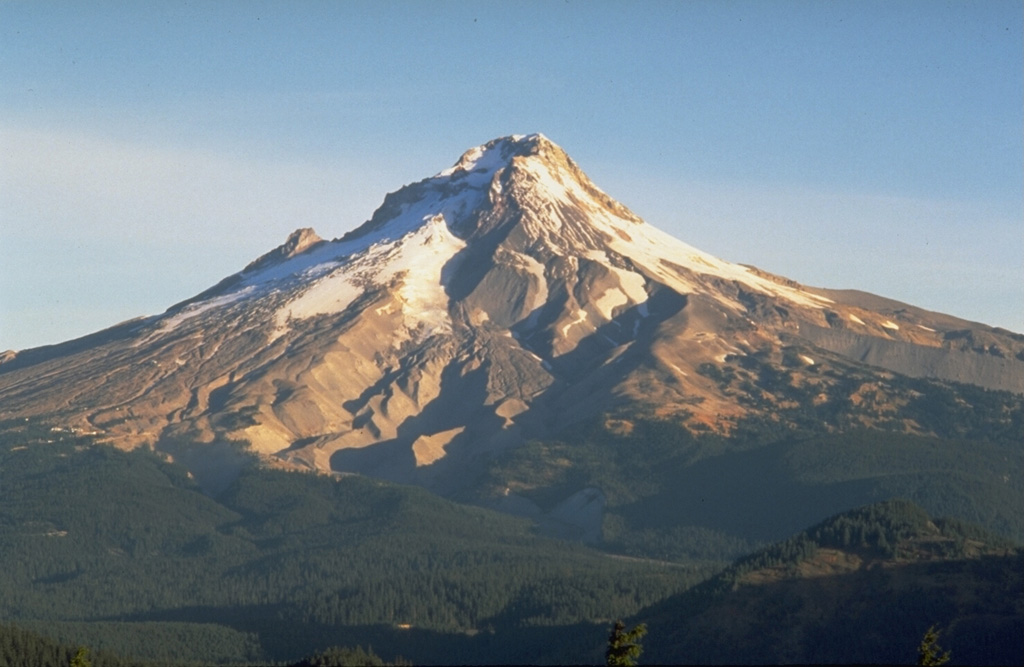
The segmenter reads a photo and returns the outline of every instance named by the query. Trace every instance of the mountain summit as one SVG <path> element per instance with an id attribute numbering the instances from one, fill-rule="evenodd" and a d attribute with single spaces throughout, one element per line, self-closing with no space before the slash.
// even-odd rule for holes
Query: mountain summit
<path id="1" fill-rule="evenodd" d="M 157 316 L 136 320 L 69 343 L 7 355 L 0 367 L 0 419 L 47 414 L 126 448 L 146 444 L 173 451 L 182 443 L 242 442 L 270 462 L 318 470 L 355 471 L 450 491 L 505 448 L 558 433 L 576 422 L 624 405 L 681 421 L 692 429 L 728 434 L 750 416 L 769 415 L 783 425 L 798 418 L 800 395 L 814 406 L 842 400 L 856 406 L 862 425 L 915 430 L 887 412 L 905 396 L 895 377 L 929 377 L 1024 393 L 1024 337 L 859 292 L 813 289 L 750 267 L 722 261 L 655 229 L 595 186 L 563 150 L 540 134 L 500 138 L 469 150 L 451 168 L 390 194 L 367 222 L 339 239 L 324 242 L 310 229 L 299 229 L 283 244 L 207 291 Z"/>

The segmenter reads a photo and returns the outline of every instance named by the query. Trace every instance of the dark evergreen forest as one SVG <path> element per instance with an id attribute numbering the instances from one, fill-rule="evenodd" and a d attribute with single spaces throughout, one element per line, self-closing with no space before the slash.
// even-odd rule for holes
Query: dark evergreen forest
<path id="1" fill-rule="evenodd" d="M 330 646 L 374 645 L 386 660 L 403 653 L 429 663 L 449 656 L 456 644 L 470 663 L 519 661 L 495 647 L 505 640 L 495 634 L 521 628 L 519 660 L 544 645 L 544 629 L 604 622 L 612 614 L 627 615 L 696 583 L 709 573 L 708 568 L 618 559 L 581 545 L 535 536 L 528 522 L 478 508 L 451 503 L 422 490 L 352 476 L 337 478 L 250 467 L 217 499 L 204 495 L 184 470 L 147 451 L 123 452 L 32 423 L 6 427 L 0 454 L 0 618 L 71 645 L 86 644 L 94 648 L 153 661 L 250 662 L 292 660 Z M 522 639 L 537 636 L 538 645 Z"/>
<path id="2" fill-rule="evenodd" d="M 890 664 L 913 663 L 915 645 L 929 627 L 942 627 L 942 646 L 952 650 L 952 664 L 985 665 L 1018 665 L 1024 652 L 1024 548 L 979 526 L 954 519 L 933 519 L 921 507 L 904 500 L 892 500 L 845 512 L 741 559 L 711 579 L 642 611 L 633 620 L 648 624 L 652 638 L 647 655 L 655 664 L 698 663 L 830 664 L 841 663 Z M 836 567 L 841 560 L 862 561 L 859 567 Z"/>

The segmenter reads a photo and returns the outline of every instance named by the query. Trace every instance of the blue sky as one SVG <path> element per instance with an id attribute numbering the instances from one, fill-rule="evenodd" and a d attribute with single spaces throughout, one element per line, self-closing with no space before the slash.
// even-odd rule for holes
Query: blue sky
<path id="1" fill-rule="evenodd" d="M 331 2 L 0 2 L 0 351 L 64 341 L 139 315 L 155 314 L 217 282 L 283 241 L 294 228 L 309 226 L 331 239 L 367 220 L 387 192 L 451 166 L 466 149 L 501 135 L 542 132 L 566 149 L 600 187 L 655 225 L 708 252 L 818 286 L 860 289 L 1017 331 L 1024 332 L 1024 4 L 1014 1 L 788 2 Z"/>

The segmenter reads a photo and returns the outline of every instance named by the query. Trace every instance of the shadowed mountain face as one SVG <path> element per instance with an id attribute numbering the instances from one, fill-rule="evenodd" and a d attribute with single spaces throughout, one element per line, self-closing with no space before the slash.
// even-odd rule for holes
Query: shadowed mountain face
<path id="1" fill-rule="evenodd" d="M 551 437 L 601 412 L 626 405 L 677 418 L 693 429 L 728 434 L 747 417 L 785 418 L 796 390 L 810 402 L 847 401 L 859 406 L 862 425 L 921 432 L 921 426 L 894 413 L 913 398 L 898 376 L 931 377 L 1024 394 L 1024 337 L 861 293 L 809 288 L 759 270 L 719 260 L 656 230 L 597 188 L 560 148 L 541 135 L 500 138 L 468 151 L 453 167 L 388 195 L 369 221 L 340 239 L 325 242 L 308 229 L 298 230 L 281 246 L 205 292 L 154 317 L 136 320 L 76 341 L 6 355 L 0 369 L 0 419 L 46 414 L 125 448 L 151 444 L 185 458 L 197 445 L 240 441 L 274 464 L 311 469 L 359 472 L 455 494 L 495 456 L 531 438 Z"/>

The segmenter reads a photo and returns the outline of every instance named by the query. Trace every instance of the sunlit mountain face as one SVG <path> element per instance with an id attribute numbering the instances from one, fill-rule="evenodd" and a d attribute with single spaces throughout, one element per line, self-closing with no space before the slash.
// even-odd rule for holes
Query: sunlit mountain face
<path id="1" fill-rule="evenodd" d="M 498 456 L 532 439 L 556 438 L 582 423 L 623 410 L 672 421 L 694 432 L 729 436 L 752 422 L 770 421 L 779 428 L 874 428 L 927 435 L 933 428 L 901 411 L 921 395 L 905 378 L 931 378 L 1024 394 L 1024 337 L 860 292 L 811 288 L 751 267 L 720 260 L 656 229 L 600 190 L 556 144 L 537 134 L 496 139 L 466 152 L 453 167 L 390 194 L 366 223 L 339 239 L 323 241 L 310 228 L 299 229 L 282 245 L 210 289 L 155 316 L 134 320 L 66 344 L 7 354 L 0 368 L 0 419 L 44 415 L 124 449 L 148 445 L 194 461 L 227 445 L 253 452 L 268 464 L 319 471 L 357 472 L 454 494 L 474 480 Z"/>

